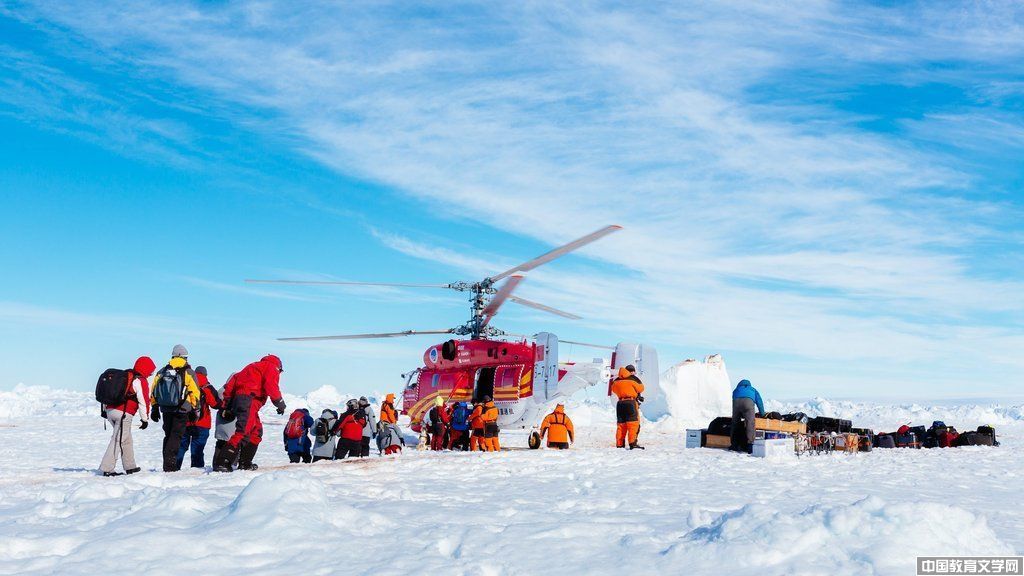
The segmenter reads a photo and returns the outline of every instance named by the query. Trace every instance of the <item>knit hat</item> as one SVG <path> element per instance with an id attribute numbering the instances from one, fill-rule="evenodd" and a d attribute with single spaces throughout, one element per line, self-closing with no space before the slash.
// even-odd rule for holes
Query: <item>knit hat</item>
<path id="1" fill-rule="evenodd" d="M 205 376 L 208 376 L 208 372 L 206 367 L 204 366 L 200 366 L 196 368 L 195 367 L 195 372 L 199 374 L 201 374 Z"/>
<path id="2" fill-rule="evenodd" d="M 177 357 L 186 358 L 188 355 L 188 351 L 182 344 L 177 344 L 173 347 L 171 357 Z"/>

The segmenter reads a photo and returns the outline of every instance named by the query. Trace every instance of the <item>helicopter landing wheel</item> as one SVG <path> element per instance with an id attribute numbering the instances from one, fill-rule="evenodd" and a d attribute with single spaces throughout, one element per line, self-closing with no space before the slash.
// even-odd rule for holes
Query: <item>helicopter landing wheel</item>
<path id="1" fill-rule="evenodd" d="M 528 443 L 529 448 L 535 450 L 540 448 L 541 444 L 541 439 L 540 434 L 536 431 L 532 431 L 529 436 Z"/>

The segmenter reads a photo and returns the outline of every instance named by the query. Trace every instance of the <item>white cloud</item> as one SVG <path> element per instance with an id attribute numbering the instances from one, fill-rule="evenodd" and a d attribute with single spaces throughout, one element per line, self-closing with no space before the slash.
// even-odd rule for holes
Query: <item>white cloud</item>
<path id="1" fill-rule="evenodd" d="M 15 12 L 24 20 L 65 29 L 119 62 L 206 91 L 215 99 L 251 107 L 255 129 L 282 136 L 330 167 L 426 200 L 443 216 L 468 219 L 556 244 L 613 221 L 627 230 L 583 252 L 617 266 L 615 272 L 538 270 L 527 283 L 553 305 L 586 314 L 593 326 L 610 324 L 656 340 L 840 361 L 869 358 L 925 366 L 966 352 L 995 360 L 1015 338 L 1007 327 L 1022 317 L 1021 278 L 995 280 L 977 272 L 977 242 L 998 237 L 1020 212 L 1016 203 L 977 199 L 977 166 L 950 153 L 919 146 L 920 140 L 966 142 L 977 129 L 983 142 L 1020 144 L 1020 114 L 981 107 L 904 124 L 907 133 L 873 133 L 858 126 L 862 118 L 827 104 L 828 91 L 847 89 L 851 82 L 909 84 L 944 82 L 978 89 L 1001 72 L 1014 72 L 1024 50 L 1020 7 L 1007 3 L 979 6 L 918 4 L 888 8 L 832 2 L 667 4 L 618 8 L 595 3 L 460 4 L 429 14 L 403 5 L 288 3 L 181 7 L 148 2 L 34 4 Z M 378 231 L 380 241 L 411 256 L 432 258 L 468 273 L 502 269 L 488 252 L 426 248 L 412 239 Z M 989 94 L 1005 94 L 1014 88 L 998 78 Z M 931 67 L 946 59 L 962 66 Z"/>

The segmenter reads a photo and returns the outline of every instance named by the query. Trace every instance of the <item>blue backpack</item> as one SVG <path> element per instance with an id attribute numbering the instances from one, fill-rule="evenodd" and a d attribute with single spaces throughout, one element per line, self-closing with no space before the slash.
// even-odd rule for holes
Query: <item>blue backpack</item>
<path id="1" fill-rule="evenodd" d="M 458 430 L 468 430 L 468 420 L 470 413 L 470 411 L 466 403 L 459 403 L 454 409 L 452 415 L 452 428 Z"/>

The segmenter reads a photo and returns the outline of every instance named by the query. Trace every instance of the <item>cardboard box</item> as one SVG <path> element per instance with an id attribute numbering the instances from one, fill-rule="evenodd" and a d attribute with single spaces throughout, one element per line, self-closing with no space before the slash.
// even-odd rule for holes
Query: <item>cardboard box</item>
<path id="1" fill-rule="evenodd" d="M 755 429 L 762 430 L 786 432 L 792 434 L 807 434 L 807 424 L 799 422 L 789 422 L 780 420 L 760 418 L 755 418 Z"/>
<path id="2" fill-rule="evenodd" d="M 781 438 L 777 439 L 759 439 L 754 442 L 751 454 L 756 457 L 763 458 L 786 457 L 795 455 L 795 446 L 793 438 Z"/>
<path id="3" fill-rule="evenodd" d="M 705 442 L 706 429 L 686 429 L 686 448 L 698 448 L 703 446 Z"/>
<path id="4" fill-rule="evenodd" d="M 711 448 L 728 449 L 731 443 L 730 437 L 726 435 L 715 435 L 707 434 L 705 438 L 705 447 Z"/>

